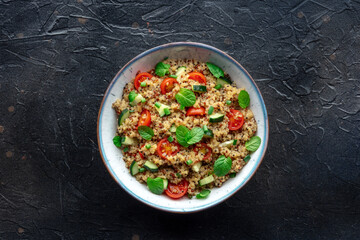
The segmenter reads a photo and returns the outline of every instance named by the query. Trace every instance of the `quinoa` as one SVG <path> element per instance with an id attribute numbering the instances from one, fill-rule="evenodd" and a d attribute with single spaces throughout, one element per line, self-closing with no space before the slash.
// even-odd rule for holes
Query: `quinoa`
<path id="1" fill-rule="evenodd" d="M 242 109 L 238 103 L 238 94 L 243 88 L 238 88 L 233 84 L 225 84 L 220 90 L 215 89 L 217 79 L 212 75 L 205 63 L 196 60 L 168 59 L 162 62 L 170 65 L 169 73 L 163 77 L 156 76 L 153 70 L 148 71 L 153 77 L 144 81 L 147 85 L 136 90 L 134 84 L 134 79 L 125 86 L 122 98 L 115 101 L 112 106 L 119 115 L 125 108 L 131 111 L 130 115 L 117 129 L 116 135 L 139 139 L 137 145 L 127 146 L 127 151 L 123 153 L 123 159 L 128 169 L 132 162 L 136 161 L 141 169 L 146 161 L 150 161 L 158 166 L 158 172 L 151 172 L 147 170 L 141 173 L 136 174 L 135 177 L 139 182 L 146 183 L 148 177 L 154 178 L 158 177 L 165 178 L 171 183 L 177 184 L 184 179 L 188 182 L 188 195 L 193 196 L 204 188 L 199 185 L 199 181 L 213 173 L 214 161 L 223 155 L 232 159 L 231 169 L 227 175 L 220 177 L 213 174 L 215 180 L 205 188 L 219 187 L 229 178 L 229 174 L 241 171 L 245 164 L 244 158 L 250 153 L 245 147 L 245 142 L 255 135 L 257 126 L 253 113 L 249 108 Z M 170 136 L 175 140 L 171 143 L 176 144 L 176 133 L 168 131 L 173 124 L 177 127 L 181 125 L 185 126 L 189 129 L 206 125 L 214 134 L 214 138 L 204 138 L 200 141 L 212 149 L 212 153 L 209 159 L 204 160 L 204 152 L 198 151 L 197 155 L 194 149 L 198 144 L 191 145 L 187 148 L 180 146 L 180 150 L 176 155 L 170 156 L 165 159 L 160 157 L 157 152 L 157 145 L 159 141 Z M 180 106 L 175 97 L 181 88 L 192 89 L 192 85 L 202 85 L 197 81 L 189 79 L 189 72 L 201 72 L 206 78 L 207 93 L 195 93 L 196 97 L 195 108 L 204 107 L 206 114 L 201 116 L 186 116 L 186 109 L 180 111 Z M 137 127 L 141 114 L 146 109 L 151 113 L 151 126 L 155 135 L 149 141 L 142 138 L 138 132 Z M 161 94 L 160 83 L 171 75 L 175 75 L 177 69 L 182 66 L 186 67 L 185 73 L 178 77 L 174 88 L 166 94 Z M 231 108 L 240 111 L 244 117 L 244 125 L 238 130 L 232 131 L 228 129 L 229 119 L 227 115 Z M 143 96 L 147 100 L 134 106 L 129 105 L 128 95 L 131 91 L 135 91 Z M 210 106 L 214 106 L 214 113 L 220 113 L 225 114 L 223 121 L 210 124 L 208 112 Z M 160 118 L 159 113 L 155 107 L 156 101 L 170 106 L 171 114 Z M 219 147 L 221 143 L 236 139 L 237 143 L 228 147 Z M 197 173 L 192 169 L 192 165 L 198 162 L 202 162 L 200 169 Z M 189 165 L 185 162 L 189 160 L 193 162 Z M 225 101 L 231 101 L 231 104 L 227 105 Z M 152 146 L 148 149 L 144 145 Z M 229 78 L 226 72 L 225 76 Z"/>

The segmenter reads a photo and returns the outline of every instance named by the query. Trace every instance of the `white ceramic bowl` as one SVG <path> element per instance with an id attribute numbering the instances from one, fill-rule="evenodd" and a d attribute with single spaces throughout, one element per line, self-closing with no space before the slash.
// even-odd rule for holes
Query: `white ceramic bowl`
<path id="1" fill-rule="evenodd" d="M 269 130 L 268 127 L 268 119 L 265 105 L 260 92 L 254 81 L 245 69 L 231 57 L 222 51 L 211 46 L 199 43 L 189 42 L 177 42 L 159 46 L 146 51 L 135 57 L 122 68 L 113 79 L 106 91 L 99 112 L 97 126 L 97 133 L 100 152 L 104 163 L 111 175 L 118 184 L 133 197 L 150 206 L 158 209 L 171 212 L 182 213 L 193 212 L 203 210 L 216 205 L 225 200 L 235 193 L 247 183 L 253 175 L 259 166 L 264 156 L 267 147 Z M 158 62 L 163 60 L 165 57 L 187 59 L 196 59 L 204 62 L 209 61 L 217 65 L 227 72 L 238 87 L 245 87 L 250 96 L 250 107 L 254 114 L 258 127 L 257 135 L 263 140 L 258 150 L 251 155 L 251 159 L 236 177 L 228 180 L 219 188 L 211 189 L 211 193 L 208 198 L 199 200 L 195 198 L 190 200 L 186 197 L 178 200 L 173 200 L 164 195 L 155 195 L 148 190 L 146 185 L 137 182 L 135 178 L 131 176 L 123 161 L 121 151 L 113 144 L 112 140 L 116 132 L 117 122 L 116 120 L 117 116 L 111 105 L 117 98 L 121 98 L 124 86 L 133 79 L 138 71 L 147 71 L 153 68 Z"/>

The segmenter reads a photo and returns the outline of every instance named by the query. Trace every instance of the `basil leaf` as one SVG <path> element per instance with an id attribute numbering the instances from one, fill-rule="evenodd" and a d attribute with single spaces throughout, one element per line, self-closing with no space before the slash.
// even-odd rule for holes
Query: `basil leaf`
<path id="1" fill-rule="evenodd" d="M 248 140 L 245 144 L 245 146 L 247 150 L 252 152 L 256 151 L 259 147 L 261 143 L 261 138 L 257 136 L 254 136 L 249 139 L 251 140 Z"/>
<path id="2" fill-rule="evenodd" d="M 203 199 L 207 197 L 211 192 L 210 190 L 206 189 L 203 190 L 198 194 L 196 196 L 197 199 Z"/>
<path id="3" fill-rule="evenodd" d="M 152 140 L 150 139 L 154 136 L 154 132 L 150 127 L 146 126 L 139 126 L 138 129 L 138 131 L 142 138 L 146 140 Z"/>
<path id="4" fill-rule="evenodd" d="M 155 74 L 161 77 L 167 74 L 169 74 L 169 70 L 170 66 L 169 64 L 164 64 L 163 62 L 159 62 L 156 66 L 155 69 Z"/>
<path id="5" fill-rule="evenodd" d="M 196 97 L 194 93 L 190 90 L 189 89 L 181 88 L 180 90 L 175 96 L 176 99 L 181 106 L 182 107 L 189 107 L 194 105 L 196 101 Z"/>
<path id="6" fill-rule="evenodd" d="M 203 137 L 204 133 L 203 129 L 199 127 L 196 127 L 192 128 L 190 132 L 189 132 L 187 137 L 186 138 L 187 143 L 191 145 L 196 143 L 200 141 L 201 141 L 202 137 Z"/>
<path id="7" fill-rule="evenodd" d="M 238 102 L 241 108 L 245 108 L 249 105 L 250 101 L 250 98 L 248 92 L 244 90 L 241 90 L 238 96 Z"/>
<path id="8" fill-rule="evenodd" d="M 176 128 L 176 136 L 177 142 L 181 145 L 185 147 L 187 147 L 190 145 L 187 142 L 186 138 L 188 134 L 189 132 L 190 134 L 190 130 L 184 126 L 181 125 Z"/>
<path id="9" fill-rule="evenodd" d="M 211 73 L 217 78 L 224 77 L 224 73 L 222 69 L 216 65 L 212 63 L 208 62 L 206 64 L 208 67 Z"/>
<path id="10" fill-rule="evenodd" d="M 147 185 L 150 191 L 155 194 L 160 195 L 162 194 L 164 190 L 164 186 L 163 179 L 159 177 L 155 178 L 155 179 L 148 177 L 147 180 Z"/>
<path id="11" fill-rule="evenodd" d="M 232 164 L 232 160 L 229 158 L 227 158 L 223 155 L 222 155 L 215 161 L 214 166 L 214 171 L 215 175 L 220 176 L 224 176 L 230 171 Z"/>
<path id="12" fill-rule="evenodd" d="M 113 138 L 113 142 L 116 147 L 121 147 L 122 145 L 123 140 L 122 137 L 118 136 L 116 136 Z"/>

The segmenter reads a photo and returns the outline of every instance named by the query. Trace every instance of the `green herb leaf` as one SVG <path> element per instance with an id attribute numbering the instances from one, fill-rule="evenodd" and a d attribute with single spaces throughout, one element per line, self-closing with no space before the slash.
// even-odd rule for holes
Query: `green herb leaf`
<path id="1" fill-rule="evenodd" d="M 214 88 L 218 90 L 222 88 L 222 85 L 221 84 L 217 84 Z"/>
<path id="2" fill-rule="evenodd" d="M 186 163 L 188 165 L 190 165 L 194 162 L 191 160 L 187 160 Z"/>
<path id="3" fill-rule="evenodd" d="M 257 136 L 254 136 L 250 138 L 250 140 L 245 143 L 245 146 L 247 150 L 252 152 L 256 151 L 259 147 L 261 143 L 261 138 Z"/>
<path id="4" fill-rule="evenodd" d="M 213 113 L 214 109 L 214 107 L 212 106 L 210 106 L 208 111 L 208 115 L 211 115 Z"/>
<path id="5" fill-rule="evenodd" d="M 125 152 L 126 152 L 130 149 L 127 147 L 126 147 L 122 150 Z"/>
<path id="6" fill-rule="evenodd" d="M 238 96 L 238 101 L 241 108 L 245 108 L 249 105 L 250 101 L 250 98 L 248 92 L 244 90 L 241 90 Z"/>
<path id="7" fill-rule="evenodd" d="M 141 173 L 145 171 L 147 169 L 143 168 L 140 168 L 139 171 Z"/>
<path id="8" fill-rule="evenodd" d="M 170 143 L 174 141 L 172 140 L 174 140 L 172 136 L 170 136 L 169 135 L 168 140 Z"/>
<path id="9" fill-rule="evenodd" d="M 183 176 L 179 173 L 176 173 L 177 178 L 181 178 Z"/>
<path id="10" fill-rule="evenodd" d="M 203 190 L 198 194 L 196 196 L 197 199 L 203 199 L 207 197 L 208 197 L 208 195 L 212 192 L 210 190 L 206 189 Z"/>
<path id="11" fill-rule="evenodd" d="M 236 173 L 230 173 L 229 176 L 231 178 L 235 178 L 236 177 Z"/>
<path id="12" fill-rule="evenodd" d="M 251 158 L 251 157 L 252 156 L 248 155 L 243 159 L 246 164 Z"/>
<path id="13" fill-rule="evenodd" d="M 214 171 L 215 175 L 220 176 L 224 176 L 230 171 L 232 164 L 232 160 L 229 158 L 227 158 L 223 155 L 222 155 L 215 161 L 214 166 Z"/>
<path id="14" fill-rule="evenodd" d="M 186 138 L 187 134 L 191 131 L 184 126 L 181 125 L 176 128 L 176 136 L 177 142 L 181 145 L 185 147 L 187 147 L 190 145 L 187 142 Z"/>
<path id="15" fill-rule="evenodd" d="M 163 179 L 158 177 L 154 179 L 149 177 L 147 179 L 147 185 L 150 191 L 155 194 L 160 195 L 162 194 L 164 190 L 164 186 Z"/>
<path id="16" fill-rule="evenodd" d="M 151 147 L 150 143 L 149 145 L 148 143 L 145 147 L 147 148 L 145 149 L 150 149 Z"/>
<path id="17" fill-rule="evenodd" d="M 186 137 L 187 143 L 191 145 L 196 143 L 200 141 L 201 141 L 202 137 L 203 137 L 204 133 L 203 129 L 199 127 L 194 127 L 194 129 L 193 127 L 189 133 L 188 133 Z"/>
<path id="18" fill-rule="evenodd" d="M 113 138 L 113 142 L 116 147 L 121 147 L 122 145 L 123 140 L 122 137 L 118 136 L 116 136 Z"/>
<path id="19" fill-rule="evenodd" d="M 169 64 L 165 64 L 162 62 L 160 62 L 156 65 L 155 70 L 155 74 L 161 77 L 169 73 L 170 64 L 169 66 Z"/>
<path id="20" fill-rule="evenodd" d="M 208 62 L 206 63 L 211 73 L 217 78 L 224 77 L 224 73 L 222 69 L 216 65 L 212 63 Z"/>
<path id="21" fill-rule="evenodd" d="M 169 75 L 170 78 L 174 78 L 177 79 L 177 75 Z"/>
<path id="22" fill-rule="evenodd" d="M 154 136 L 154 132 L 150 127 L 146 126 L 139 126 L 138 129 L 138 131 L 142 138 L 144 138 L 146 140 L 152 140 L 150 139 Z"/>
<path id="23" fill-rule="evenodd" d="M 138 94 L 134 91 L 132 91 L 129 93 L 128 100 L 129 98 L 129 102 L 133 102 Z"/>
<path id="24" fill-rule="evenodd" d="M 181 88 L 180 90 L 175 96 L 176 99 L 181 106 L 182 107 L 189 107 L 194 105 L 196 101 L 196 97 L 194 93 L 190 90 L 189 89 Z"/>

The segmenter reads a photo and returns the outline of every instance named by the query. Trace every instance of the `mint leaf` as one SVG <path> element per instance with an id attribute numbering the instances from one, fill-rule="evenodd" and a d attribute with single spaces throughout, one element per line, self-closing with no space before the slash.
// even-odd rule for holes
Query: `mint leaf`
<path id="1" fill-rule="evenodd" d="M 217 78 L 224 77 L 224 73 L 222 69 L 216 65 L 212 63 L 208 62 L 206 64 L 208 67 L 211 73 Z"/>
<path id="2" fill-rule="evenodd" d="M 132 91 L 129 93 L 128 100 L 129 98 L 129 102 L 133 102 L 138 94 L 134 91 Z"/>
<path id="3" fill-rule="evenodd" d="M 121 147 L 122 146 L 123 138 L 119 136 L 115 136 L 113 139 L 113 142 L 116 147 Z"/>
<path id="4" fill-rule="evenodd" d="M 167 74 L 169 74 L 169 70 L 170 66 L 169 64 L 165 64 L 162 62 L 160 62 L 156 65 L 155 70 L 155 74 L 161 77 L 162 77 Z"/>
<path id="5" fill-rule="evenodd" d="M 191 145 L 196 143 L 200 141 L 201 141 L 202 137 L 203 137 L 204 133 L 203 129 L 199 127 L 194 127 L 196 128 L 192 128 L 190 132 L 187 134 L 186 139 L 187 143 Z"/>
<path id="6" fill-rule="evenodd" d="M 238 96 L 238 102 L 241 108 L 245 108 L 249 105 L 250 101 L 250 98 L 248 92 L 244 90 L 241 90 Z"/>
<path id="7" fill-rule="evenodd" d="M 206 189 L 203 190 L 198 194 L 196 196 L 197 199 L 203 199 L 207 197 L 211 192 L 210 190 Z"/>
<path id="8" fill-rule="evenodd" d="M 196 101 L 196 97 L 194 93 L 190 90 L 189 89 L 181 88 L 180 90 L 175 96 L 176 99 L 181 106 L 182 107 L 189 107 L 194 105 Z"/>
<path id="9" fill-rule="evenodd" d="M 154 132 L 150 127 L 146 126 L 139 126 L 138 129 L 138 131 L 142 138 L 144 138 L 146 140 L 152 140 L 150 139 L 154 136 Z"/>
<path id="10" fill-rule="evenodd" d="M 190 130 L 186 128 L 187 127 L 181 125 L 176 128 L 176 136 L 177 142 L 181 145 L 185 147 L 187 147 L 190 145 L 187 142 L 186 138 L 188 133 L 190 133 Z"/>
<path id="11" fill-rule="evenodd" d="M 232 164 L 232 160 L 229 158 L 227 158 L 223 155 L 222 155 L 215 161 L 214 166 L 214 171 L 215 175 L 220 176 L 224 176 L 230 171 Z"/>
<path id="12" fill-rule="evenodd" d="M 160 195 L 163 193 L 164 189 L 164 183 L 162 178 L 158 177 L 154 179 L 149 177 L 147 179 L 147 185 L 150 191 L 155 194 Z"/>
<path id="13" fill-rule="evenodd" d="M 257 136 L 254 136 L 250 138 L 250 140 L 245 143 L 245 146 L 247 150 L 252 152 L 256 151 L 259 147 L 261 143 L 261 138 Z"/>

